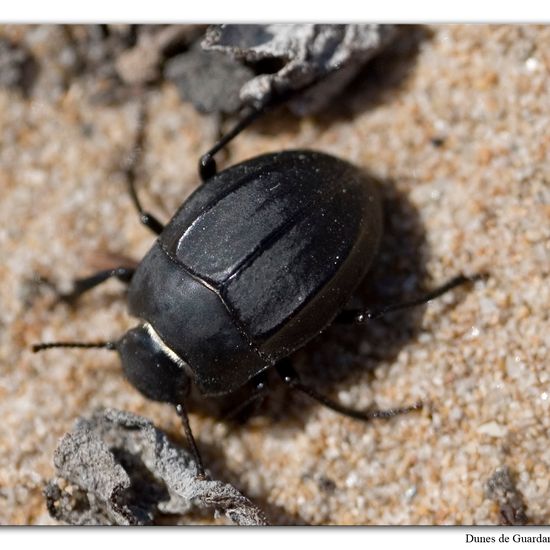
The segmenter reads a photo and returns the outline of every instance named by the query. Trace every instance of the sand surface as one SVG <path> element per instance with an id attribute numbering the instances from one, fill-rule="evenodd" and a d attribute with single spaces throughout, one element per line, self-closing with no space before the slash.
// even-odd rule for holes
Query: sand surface
<path id="1" fill-rule="evenodd" d="M 213 477 L 232 483 L 259 505 L 274 524 L 499 524 L 499 507 L 486 493 L 486 483 L 498 467 L 509 466 L 525 505 L 529 523 L 550 523 L 550 110 L 550 26 L 449 26 L 410 29 L 407 39 L 327 111 L 314 118 L 298 119 L 284 112 L 269 116 L 234 141 L 219 162 L 224 166 L 263 152 L 300 147 L 314 148 L 340 156 L 376 174 L 383 181 L 387 231 L 377 269 L 365 284 L 364 296 L 385 301 L 408 297 L 461 273 L 489 272 L 489 279 L 451 293 L 416 312 L 397 314 L 360 328 L 333 327 L 296 355 L 297 368 L 320 390 L 356 408 L 426 403 L 423 411 L 369 425 L 340 416 L 300 396 L 276 388 L 258 416 L 236 429 L 202 413 L 191 413 L 191 423 Z M 53 304 L 52 293 L 32 280 L 37 273 L 66 289 L 74 277 L 86 275 L 105 265 L 107 255 L 142 258 L 155 237 L 138 223 L 119 167 L 130 152 L 136 127 L 137 103 L 133 99 L 111 106 L 90 101 L 90 78 L 63 79 L 51 55 L 64 41 L 57 29 L 3 26 L 0 35 L 21 41 L 34 52 L 43 70 L 30 96 L 0 88 L 0 465 L 0 524 L 51 524 L 42 495 L 43 484 L 54 474 L 52 455 L 59 439 L 79 417 L 103 405 L 143 414 L 183 444 L 178 418 L 169 406 L 147 401 L 122 378 L 117 356 L 107 351 L 55 350 L 35 355 L 29 349 L 34 342 L 57 339 L 90 341 L 115 338 L 136 323 L 126 314 L 122 284 L 114 280 L 84 296 L 76 308 Z M 149 120 L 139 181 L 143 204 L 165 221 L 198 183 L 196 161 L 216 138 L 217 122 L 181 102 L 173 85 L 165 83 L 147 96 Z"/>

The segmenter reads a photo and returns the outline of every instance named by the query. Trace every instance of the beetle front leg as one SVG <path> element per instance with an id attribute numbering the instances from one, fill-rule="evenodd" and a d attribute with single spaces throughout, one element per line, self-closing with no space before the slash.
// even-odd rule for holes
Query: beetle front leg
<path id="1" fill-rule="evenodd" d="M 176 412 L 182 421 L 186 437 L 196 463 L 197 469 L 197 478 L 201 480 L 206 480 L 206 475 L 201 456 L 190 426 L 189 420 L 186 409 L 181 401 L 180 403 L 176 405 Z"/>
<path id="2" fill-rule="evenodd" d="M 156 234 L 159 235 L 165 226 L 154 216 L 143 209 L 136 190 L 136 183 L 137 169 L 141 156 L 145 139 L 145 130 L 147 119 L 147 114 L 144 100 L 140 106 L 138 125 L 132 153 L 129 158 L 124 170 L 128 187 L 128 191 L 132 201 L 139 215 L 140 222 Z"/>
<path id="3" fill-rule="evenodd" d="M 375 409 L 364 411 L 349 408 L 329 399 L 312 388 L 302 383 L 298 374 L 292 366 L 290 360 L 285 359 L 276 364 L 276 370 L 284 382 L 292 388 L 304 393 L 314 400 L 334 411 L 357 420 L 368 421 L 379 418 L 387 419 L 399 415 L 408 413 L 422 408 L 422 403 L 418 402 L 413 405 L 404 407 L 400 407 L 384 410 Z"/>

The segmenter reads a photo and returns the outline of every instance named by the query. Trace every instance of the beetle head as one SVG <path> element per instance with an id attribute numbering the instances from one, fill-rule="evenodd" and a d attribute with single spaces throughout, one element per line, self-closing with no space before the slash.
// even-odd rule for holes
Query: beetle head
<path id="1" fill-rule="evenodd" d="M 119 341 L 111 341 L 90 343 L 84 342 L 46 342 L 33 345 L 31 350 L 38 352 L 53 348 L 101 348 L 119 352 L 125 375 L 129 382 L 148 398 L 153 400 L 179 404 L 188 392 L 190 387 L 190 378 L 186 371 L 187 364 L 165 345 L 150 325 L 144 324 L 131 329 Z"/>
<path id="2" fill-rule="evenodd" d="M 190 380 L 185 370 L 185 364 L 172 352 L 164 345 L 160 339 L 148 325 L 140 325 L 130 330 L 116 343 L 116 348 L 120 355 L 124 373 L 129 382 L 148 398 L 153 400 L 178 404 L 189 390 Z"/>

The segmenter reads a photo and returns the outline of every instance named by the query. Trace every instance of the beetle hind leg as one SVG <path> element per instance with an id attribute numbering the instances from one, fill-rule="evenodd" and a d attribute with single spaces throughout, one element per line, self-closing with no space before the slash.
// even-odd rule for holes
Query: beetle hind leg
<path id="1" fill-rule="evenodd" d="M 355 323 L 359 324 L 369 320 L 378 319 L 391 312 L 403 310 L 423 305 L 432 300 L 439 297 L 456 288 L 467 284 L 471 284 L 477 281 L 486 279 L 488 275 L 483 273 L 478 275 L 470 276 L 459 274 L 444 284 L 423 295 L 411 300 L 399 303 L 392 304 L 375 308 L 369 308 L 361 310 L 345 310 L 336 318 L 335 322 L 344 324 Z"/>
<path id="2" fill-rule="evenodd" d="M 393 408 L 384 410 L 373 409 L 364 411 L 353 409 L 342 405 L 334 401 L 319 393 L 309 386 L 302 383 L 297 373 L 288 359 L 280 361 L 275 367 L 279 375 L 286 384 L 292 388 L 302 392 L 321 404 L 334 411 L 357 420 L 368 421 L 379 418 L 387 419 L 399 415 L 404 414 L 421 409 L 423 405 L 421 401 L 409 406 Z"/>

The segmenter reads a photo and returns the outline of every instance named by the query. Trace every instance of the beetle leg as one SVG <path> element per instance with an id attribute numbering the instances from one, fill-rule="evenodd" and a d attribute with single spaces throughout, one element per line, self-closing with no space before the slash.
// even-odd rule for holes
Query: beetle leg
<path id="1" fill-rule="evenodd" d="M 68 293 L 59 293 L 58 296 L 60 300 L 68 302 L 74 302 L 79 296 L 113 277 L 125 283 L 129 283 L 135 271 L 135 268 L 121 267 L 115 268 L 98 272 L 88 277 L 75 280 L 73 284 L 73 289 Z"/>
<path id="2" fill-rule="evenodd" d="M 217 169 L 214 155 L 224 147 L 234 138 L 259 117 L 264 111 L 265 107 L 263 105 L 258 107 L 251 107 L 244 117 L 238 121 L 236 125 L 228 132 L 219 139 L 211 149 L 200 158 L 199 165 L 199 173 L 202 181 L 204 182 L 209 179 L 217 173 Z"/>
<path id="3" fill-rule="evenodd" d="M 130 156 L 124 170 L 127 182 L 129 194 L 134 205 L 138 212 L 139 216 L 140 222 L 147 227 L 157 235 L 162 232 L 164 225 L 154 216 L 143 209 L 136 190 L 136 178 L 137 170 L 141 156 L 145 139 L 145 129 L 147 120 L 145 102 L 143 101 L 140 106 L 138 125 L 134 145 Z"/>
<path id="4" fill-rule="evenodd" d="M 222 136 L 208 152 L 202 156 L 199 162 L 199 174 L 203 182 L 209 179 L 217 173 L 216 161 L 212 157 L 252 123 L 267 110 L 275 107 L 287 101 L 296 95 L 310 87 L 314 86 L 317 82 L 314 82 L 300 90 L 294 90 L 280 91 L 275 95 L 269 95 L 260 103 L 249 106 L 248 111 L 229 132 Z"/>
<path id="5" fill-rule="evenodd" d="M 148 212 L 144 211 L 139 200 L 135 187 L 135 180 L 133 176 L 127 175 L 128 185 L 128 189 L 133 203 L 138 212 L 140 221 L 142 224 L 158 235 L 163 231 L 164 225 L 154 216 Z"/>
<path id="6" fill-rule="evenodd" d="M 384 410 L 373 410 L 360 411 L 346 407 L 318 393 L 317 391 L 301 382 L 297 373 L 287 358 L 279 362 L 276 366 L 276 370 L 286 384 L 293 388 L 298 390 L 325 406 L 341 414 L 358 420 L 367 421 L 378 418 L 390 418 L 401 414 L 405 414 L 422 408 L 422 403 L 418 402 L 411 406 L 401 407 Z"/>
<path id="7" fill-rule="evenodd" d="M 181 401 L 180 403 L 176 405 L 176 411 L 178 415 L 181 418 L 187 440 L 195 460 L 197 468 L 197 478 L 204 480 L 206 476 L 201 456 L 199 451 L 191 429 L 186 409 Z"/>
<path id="8" fill-rule="evenodd" d="M 405 302 L 384 306 L 377 308 L 369 308 L 362 310 L 348 310 L 344 311 L 336 318 L 336 322 L 343 323 L 362 323 L 367 320 L 377 319 L 388 313 L 414 307 L 425 304 L 431 300 L 441 296 L 453 289 L 459 286 L 485 279 L 487 274 L 480 274 L 472 276 L 467 276 L 460 274 L 446 283 L 422 296 Z"/>

